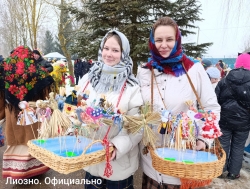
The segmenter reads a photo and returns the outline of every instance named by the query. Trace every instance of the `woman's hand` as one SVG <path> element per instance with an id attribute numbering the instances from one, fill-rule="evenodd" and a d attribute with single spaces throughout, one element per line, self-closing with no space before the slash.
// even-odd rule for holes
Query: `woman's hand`
<path id="1" fill-rule="evenodd" d="M 109 146 L 112 147 L 113 147 L 113 151 L 111 157 L 110 156 L 110 161 L 114 160 L 116 157 L 116 148 L 115 147 L 111 142 Z"/>
<path id="2" fill-rule="evenodd" d="M 84 98 L 80 95 L 78 95 L 77 98 L 77 102 L 82 102 L 80 101 Z"/>
<path id="3" fill-rule="evenodd" d="M 199 140 L 197 140 L 196 145 L 196 150 L 205 150 L 206 149 L 206 145 L 203 141 Z"/>

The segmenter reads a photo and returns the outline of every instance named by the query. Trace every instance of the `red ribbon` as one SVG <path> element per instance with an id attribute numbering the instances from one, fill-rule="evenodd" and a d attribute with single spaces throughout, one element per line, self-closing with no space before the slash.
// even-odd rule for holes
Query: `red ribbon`
<path id="1" fill-rule="evenodd" d="M 111 127 L 111 125 L 108 129 L 108 130 L 104 138 L 103 139 L 103 143 L 106 149 L 106 163 L 104 172 L 104 176 L 108 177 L 108 178 L 113 174 L 112 165 L 110 164 L 109 149 L 109 144 L 110 144 L 107 137 Z"/>
<path id="2" fill-rule="evenodd" d="M 111 126 L 108 129 L 108 130 L 104 138 L 103 139 L 103 143 L 106 148 L 106 164 L 104 172 L 104 176 L 108 177 L 108 178 L 113 174 L 112 165 L 110 164 L 109 149 L 109 144 L 110 144 L 107 138 L 108 134 L 110 130 Z M 126 80 L 125 83 L 124 83 L 120 93 L 118 99 L 116 106 L 117 110 L 119 105 L 119 104 L 124 91 L 126 86 Z"/>

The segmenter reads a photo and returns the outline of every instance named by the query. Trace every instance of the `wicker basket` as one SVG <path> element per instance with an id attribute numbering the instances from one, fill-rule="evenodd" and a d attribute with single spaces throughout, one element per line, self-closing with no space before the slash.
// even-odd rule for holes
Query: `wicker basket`
<path id="1" fill-rule="evenodd" d="M 217 144 L 215 149 L 218 160 L 213 162 L 203 163 L 186 164 L 182 162 L 177 162 L 167 161 L 157 155 L 152 147 L 148 147 L 152 158 L 152 164 L 154 168 L 155 169 L 159 172 L 168 175 L 180 178 L 190 179 L 207 180 L 215 178 L 221 175 L 222 173 L 226 158 L 226 154 L 218 142 L 217 140 Z M 214 153 L 214 149 L 209 152 Z"/>
<path id="2" fill-rule="evenodd" d="M 98 143 L 103 143 L 101 142 L 103 141 L 99 140 L 94 141 L 88 145 L 80 156 L 74 157 L 64 157 L 57 155 L 54 153 L 50 151 L 40 147 L 31 142 L 33 141 L 31 139 L 27 144 L 29 147 L 29 153 L 34 157 L 39 160 L 45 165 L 58 172 L 64 174 L 66 174 L 77 171 L 87 166 L 97 164 L 105 160 L 105 157 L 106 153 L 105 149 L 94 152 L 89 154 L 85 154 L 89 147 L 90 148 L 93 144 Z M 112 150 L 113 152 L 113 147 L 110 147 L 109 151 L 111 156 Z"/>

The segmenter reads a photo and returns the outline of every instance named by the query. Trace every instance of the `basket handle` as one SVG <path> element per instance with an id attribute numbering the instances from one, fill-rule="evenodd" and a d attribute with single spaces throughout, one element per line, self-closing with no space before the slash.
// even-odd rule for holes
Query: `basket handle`
<path id="1" fill-rule="evenodd" d="M 94 141 L 87 146 L 83 152 L 81 156 L 84 156 L 86 152 L 93 144 L 98 143 L 104 144 L 103 143 L 103 141 L 101 140 L 96 140 Z"/>
<path id="2" fill-rule="evenodd" d="M 222 149 L 223 149 L 220 142 L 218 138 L 215 138 L 214 141 L 214 152 L 217 156 L 216 152 L 217 152 L 215 149 L 216 146 Z"/>

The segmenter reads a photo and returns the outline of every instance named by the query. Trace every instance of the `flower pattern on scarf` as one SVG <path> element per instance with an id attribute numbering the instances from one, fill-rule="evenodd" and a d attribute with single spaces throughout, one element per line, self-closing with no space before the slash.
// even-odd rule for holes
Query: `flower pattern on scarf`
<path id="1" fill-rule="evenodd" d="M 165 58 L 161 56 L 157 49 L 155 45 L 154 36 L 154 29 L 152 29 L 150 34 L 149 41 L 149 45 L 151 57 L 148 59 L 148 63 L 145 65 L 150 69 L 152 69 L 152 67 L 160 72 L 173 75 L 173 76 L 178 77 L 184 74 L 185 74 L 185 70 L 186 68 L 187 72 L 194 64 L 198 62 L 197 60 L 192 59 L 184 54 L 183 52 L 181 40 L 181 32 L 177 25 L 176 26 L 176 40 L 175 45 L 171 52 L 170 56 Z M 184 69 L 182 65 L 182 61 L 184 63 L 185 69 Z"/>
<path id="2" fill-rule="evenodd" d="M 23 100 L 26 95 L 34 86 L 38 81 L 44 78 L 48 75 L 47 71 L 43 67 L 39 67 L 39 69 L 37 65 L 34 65 L 34 61 L 33 57 L 32 52 L 29 47 L 25 46 L 18 46 L 9 57 L 4 60 L 3 65 L 5 85 L 5 89 L 6 89 L 19 100 Z"/>

